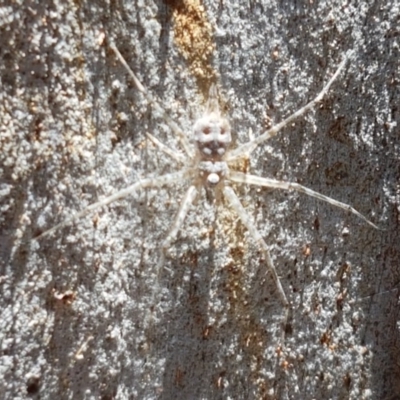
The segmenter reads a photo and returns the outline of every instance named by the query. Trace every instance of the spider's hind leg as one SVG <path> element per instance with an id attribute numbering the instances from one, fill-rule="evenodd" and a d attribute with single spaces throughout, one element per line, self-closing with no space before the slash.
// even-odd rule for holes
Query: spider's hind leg
<path id="1" fill-rule="evenodd" d="M 326 94 L 341 72 L 352 54 L 352 52 L 349 52 L 340 64 L 333 76 L 330 79 L 315 98 L 279 123 L 269 129 L 259 136 L 250 140 L 249 142 L 243 144 L 234 150 L 230 152 L 227 161 L 232 161 L 244 155 L 249 154 L 256 149 L 258 145 L 277 135 L 282 129 L 297 119 L 301 117 L 314 107 Z"/>
<path id="2" fill-rule="evenodd" d="M 171 119 L 164 108 L 155 97 L 152 96 L 148 90 L 144 87 L 121 54 L 116 46 L 111 39 L 108 39 L 109 43 L 109 46 L 114 53 L 133 81 L 137 90 L 141 92 L 149 104 L 159 113 L 161 117 L 164 121 L 169 127 L 176 136 L 180 142 L 187 156 L 191 157 L 193 156 L 191 148 L 188 140 L 182 129 Z"/>
<path id="3" fill-rule="evenodd" d="M 285 335 L 288 329 L 288 325 L 290 312 L 290 304 L 287 298 L 271 258 L 270 253 L 266 244 L 251 218 L 244 208 L 236 194 L 232 188 L 228 186 L 223 188 L 224 197 L 226 198 L 230 205 L 238 215 L 241 221 L 246 227 L 255 241 L 256 241 L 264 256 L 265 261 L 274 281 L 283 305 L 285 309 L 282 321 L 281 338 L 281 346 L 284 346 Z"/>

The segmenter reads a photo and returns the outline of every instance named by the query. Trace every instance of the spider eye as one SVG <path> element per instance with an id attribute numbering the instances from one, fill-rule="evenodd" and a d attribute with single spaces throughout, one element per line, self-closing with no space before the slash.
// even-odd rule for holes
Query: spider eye
<path id="1" fill-rule="evenodd" d="M 203 129 L 203 133 L 206 135 L 210 134 L 211 131 L 209 127 L 207 127 Z"/>
<path id="2" fill-rule="evenodd" d="M 220 131 L 220 134 L 223 135 L 226 133 L 226 130 L 223 126 Z"/>

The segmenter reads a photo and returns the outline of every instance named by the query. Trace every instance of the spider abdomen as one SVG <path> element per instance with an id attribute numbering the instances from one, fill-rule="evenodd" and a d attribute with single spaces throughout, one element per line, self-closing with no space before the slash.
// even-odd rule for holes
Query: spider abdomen
<path id="1" fill-rule="evenodd" d="M 213 161 L 221 161 L 226 152 L 227 148 L 230 146 L 231 138 L 230 126 L 227 120 L 219 115 L 219 112 L 206 113 L 202 118 L 198 119 L 194 125 L 194 136 L 198 150 L 199 150 L 201 159 Z"/>

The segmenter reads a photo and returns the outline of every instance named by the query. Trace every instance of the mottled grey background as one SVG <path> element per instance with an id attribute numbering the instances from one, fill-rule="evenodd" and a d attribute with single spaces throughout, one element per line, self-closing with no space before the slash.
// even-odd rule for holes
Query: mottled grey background
<path id="1" fill-rule="evenodd" d="M 0 129 L 1 259 L 0 398 L 13 399 L 400 399 L 400 352 L 398 318 L 398 293 L 400 277 L 399 196 L 399 1 L 204 1 L 204 14 L 212 27 L 214 48 L 209 61 L 220 87 L 226 116 L 230 119 L 236 142 L 242 142 L 298 109 L 317 94 L 349 49 L 356 53 L 320 106 L 256 151 L 251 160 L 251 173 L 296 182 L 350 204 L 386 230 L 376 231 L 354 216 L 300 194 L 242 187 L 236 190 L 269 246 L 293 313 L 283 352 L 278 346 L 282 305 L 258 252 L 241 224 L 226 206 L 216 210 L 203 195 L 189 215 L 159 279 L 156 302 L 153 298 L 158 248 L 171 224 L 184 191 L 183 185 L 157 191 L 149 190 L 100 210 L 38 243 L 30 239 L 91 203 L 146 176 L 156 176 L 176 169 L 175 164 L 145 139 L 147 131 L 175 149 L 178 142 L 136 90 L 104 40 L 104 34 L 112 38 L 138 76 L 188 134 L 204 103 L 204 91 L 177 44 L 173 11 L 186 9 L 180 1 L 1 1 L 0 6 Z M 151 311 L 155 314 L 150 325 L 145 321 Z"/>

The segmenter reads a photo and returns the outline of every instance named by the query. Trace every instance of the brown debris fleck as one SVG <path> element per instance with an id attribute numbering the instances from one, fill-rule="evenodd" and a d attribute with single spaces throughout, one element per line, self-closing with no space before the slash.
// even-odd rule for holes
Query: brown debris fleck
<path id="1" fill-rule="evenodd" d="M 204 7 L 201 4 L 200 0 L 181 0 L 179 1 L 168 1 L 168 3 L 173 9 L 174 31 L 175 41 L 181 53 L 189 64 L 189 69 L 192 75 L 196 78 L 198 86 L 203 94 L 204 98 L 208 98 L 209 87 L 217 81 L 216 73 L 211 64 L 212 56 L 215 49 L 215 45 L 213 39 L 213 30 Z"/>

